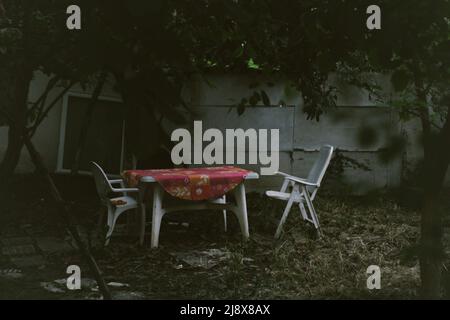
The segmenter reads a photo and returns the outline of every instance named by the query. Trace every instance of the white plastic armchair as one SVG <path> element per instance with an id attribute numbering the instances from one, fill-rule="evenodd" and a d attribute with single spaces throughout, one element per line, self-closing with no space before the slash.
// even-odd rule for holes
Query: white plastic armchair
<path id="1" fill-rule="evenodd" d="M 310 171 L 307 178 L 304 179 L 280 172 L 275 173 L 284 177 L 284 181 L 280 191 L 266 191 L 266 196 L 288 202 L 285 208 L 275 234 L 275 238 L 279 238 L 281 234 L 282 230 L 293 204 L 297 203 L 303 218 L 305 220 L 312 223 L 315 227 L 320 237 L 322 235 L 318 217 L 314 207 L 313 202 L 330 162 L 335 147 L 329 145 L 325 145 L 321 147 L 318 157 Z"/>
<path id="2" fill-rule="evenodd" d="M 139 205 L 138 201 L 134 198 L 128 195 L 128 193 L 134 193 L 138 196 L 139 188 L 126 188 L 122 179 L 109 180 L 101 167 L 96 162 L 91 162 L 91 170 L 94 178 L 97 191 L 102 203 L 106 206 L 108 211 L 107 222 L 108 228 L 105 245 L 108 245 L 118 218 L 124 212 L 131 209 L 137 209 Z M 113 185 L 119 184 L 121 188 L 114 188 Z M 143 235 L 140 234 L 141 244 L 143 240 Z M 114 197 L 114 193 L 121 196 Z"/>

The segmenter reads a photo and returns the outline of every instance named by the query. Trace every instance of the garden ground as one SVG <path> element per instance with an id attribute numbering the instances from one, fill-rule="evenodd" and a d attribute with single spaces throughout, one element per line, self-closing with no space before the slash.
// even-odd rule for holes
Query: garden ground
<path id="1" fill-rule="evenodd" d="M 322 225 L 324 236 L 318 239 L 314 230 L 301 219 L 298 209 L 292 211 L 280 240 L 274 241 L 273 236 L 284 203 L 269 200 L 258 194 L 248 194 L 248 204 L 251 239 L 246 243 L 242 242 L 237 220 L 229 213 L 229 230 L 225 234 L 220 212 L 193 212 L 168 215 L 161 229 L 160 248 L 151 251 L 148 238 L 144 247 L 138 246 L 136 235 L 130 235 L 125 224 L 120 225 L 107 248 L 101 246 L 100 233 L 97 224 L 99 208 L 95 190 L 89 177 L 59 177 L 57 181 L 77 217 L 83 237 L 89 243 L 114 297 L 120 299 L 354 299 L 413 299 L 417 297 L 420 283 L 417 250 L 420 217 L 412 202 L 377 194 L 360 197 L 331 195 L 324 192 L 318 194 L 316 205 Z M 89 271 L 64 228 L 46 193 L 46 187 L 34 176 L 17 177 L 2 202 L 0 216 L 0 299 L 97 299 L 101 296 Z M 65 287 L 66 267 L 74 264 L 80 266 L 82 271 L 82 290 L 70 291 Z M 381 269 L 381 290 L 368 290 L 366 269 L 369 265 L 378 265 Z M 445 248 L 450 254 L 450 225 L 447 213 L 445 221 Z M 448 204 L 444 212 L 450 212 Z"/>

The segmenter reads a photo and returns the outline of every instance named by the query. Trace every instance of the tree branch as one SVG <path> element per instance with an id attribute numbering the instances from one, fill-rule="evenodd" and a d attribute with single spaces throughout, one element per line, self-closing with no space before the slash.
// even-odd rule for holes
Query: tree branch
<path id="1" fill-rule="evenodd" d="M 0 19 L 7 19 L 5 7 L 4 8 L 3 2 L 4 1 L 0 0 Z"/>
<path id="2" fill-rule="evenodd" d="M 406 110 L 406 114 L 407 113 L 416 117 L 421 118 L 422 116 L 419 109 L 419 112 L 415 112 L 412 110 Z M 444 129 L 438 125 L 434 122 L 430 120 L 430 125 L 436 129 L 440 130 Z"/>
<path id="3" fill-rule="evenodd" d="M 101 272 L 97 264 L 95 259 L 81 238 L 74 222 L 75 221 L 60 193 L 39 153 L 36 149 L 31 140 L 30 135 L 25 134 L 23 138 L 25 145 L 38 172 L 40 172 L 49 184 L 50 190 L 53 198 L 63 214 L 63 217 L 69 232 L 75 241 L 82 255 L 87 262 L 95 278 L 104 299 L 112 299 L 111 294 L 104 280 Z M 0 107 L 0 114 L 2 114 L 12 123 L 13 119 L 9 112 Z"/>
<path id="4" fill-rule="evenodd" d="M 31 115 L 36 109 L 43 110 L 44 105 L 45 107 L 45 102 L 49 92 L 53 89 L 60 78 L 59 76 L 55 76 L 49 80 L 46 87 L 45 91 L 43 93 L 28 111 L 27 113 L 27 117 L 31 116 Z M 37 118 L 39 118 L 39 116 L 40 112 L 39 111 Z"/>
<path id="5" fill-rule="evenodd" d="M 28 130 L 30 137 L 32 137 L 35 133 L 37 129 L 42 122 L 47 116 L 48 114 L 51 110 L 56 104 L 68 91 L 71 88 L 75 85 L 76 81 L 73 80 L 68 86 L 61 91 L 58 95 L 43 112 L 42 112 L 40 117 L 36 119 L 36 120 L 32 127 Z"/>
<path id="6" fill-rule="evenodd" d="M 71 170 L 71 174 L 75 174 L 78 172 L 83 151 L 86 144 L 88 130 L 90 126 L 94 109 L 104 85 L 105 84 L 107 75 L 105 71 L 102 71 L 100 75 L 96 86 L 92 94 L 91 99 L 84 116 L 81 129 L 77 147 L 75 155 L 72 164 Z"/>
<path id="7" fill-rule="evenodd" d="M 27 135 L 24 139 L 25 145 L 36 168 L 38 172 L 40 172 L 47 181 L 53 198 L 63 214 L 63 217 L 66 223 L 67 228 L 74 239 L 78 247 L 93 273 L 101 292 L 102 292 L 104 299 L 112 300 L 112 297 L 108 288 L 102 276 L 98 266 L 94 258 L 81 238 L 75 225 L 73 217 L 69 212 L 69 210 L 62 197 L 41 157 L 28 136 Z"/>

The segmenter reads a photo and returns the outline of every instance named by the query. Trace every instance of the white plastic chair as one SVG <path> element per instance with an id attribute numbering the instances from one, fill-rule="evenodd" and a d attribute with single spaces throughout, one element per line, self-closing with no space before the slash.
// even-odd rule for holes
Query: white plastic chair
<path id="1" fill-rule="evenodd" d="M 106 240 L 105 245 L 108 245 L 118 217 L 124 212 L 131 209 L 137 209 L 139 205 L 138 201 L 134 198 L 128 195 L 128 193 L 139 193 L 139 188 L 125 188 L 123 179 L 109 180 L 101 167 L 96 162 L 91 162 L 91 169 L 95 182 L 97 191 L 102 203 L 108 208 L 107 224 L 109 229 L 106 235 Z M 109 196 L 115 193 L 121 196 L 111 198 Z M 121 188 L 114 188 L 112 184 L 119 184 Z M 143 234 L 140 234 L 140 238 L 141 244 L 143 241 Z M 140 232 L 142 233 L 142 227 Z"/>
<path id="2" fill-rule="evenodd" d="M 284 201 L 288 201 L 275 234 L 275 238 L 279 238 L 284 224 L 287 218 L 293 204 L 298 203 L 300 211 L 304 220 L 313 223 L 320 237 L 322 235 L 318 217 L 314 207 L 313 202 L 329 164 L 335 147 L 328 145 L 323 145 L 320 150 L 319 155 L 308 175 L 307 179 L 299 178 L 285 173 L 279 172 L 275 173 L 284 176 L 284 181 L 280 191 L 266 191 L 266 196 Z"/>

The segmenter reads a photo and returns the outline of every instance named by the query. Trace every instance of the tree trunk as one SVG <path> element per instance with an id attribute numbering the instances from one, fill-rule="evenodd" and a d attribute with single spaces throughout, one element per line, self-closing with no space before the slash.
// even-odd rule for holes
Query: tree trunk
<path id="1" fill-rule="evenodd" d="M 104 70 L 100 75 L 96 86 L 92 94 L 92 96 L 82 121 L 82 126 L 75 155 L 71 167 L 71 174 L 74 175 L 78 173 L 84 149 L 87 141 L 88 133 L 91 124 L 94 111 L 96 104 L 101 93 L 106 80 L 107 75 Z"/>
<path id="2" fill-rule="evenodd" d="M 8 132 L 8 144 L 1 164 L 0 165 L 0 180 L 6 180 L 11 177 L 18 163 L 23 145 L 21 138 L 22 134 L 21 131 L 14 127 L 10 126 Z"/>
<path id="3" fill-rule="evenodd" d="M 32 77 L 32 70 L 26 67 L 19 67 L 20 70 L 18 71 L 14 86 L 14 99 L 11 114 L 13 122 L 9 121 L 8 142 L 8 146 L 1 164 L 0 165 L 0 181 L 6 181 L 11 177 L 19 161 L 21 152 L 23 145 L 22 136 L 26 128 L 27 122 L 27 115 L 28 93 L 29 87 Z"/>
<path id="4" fill-rule="evenodd" d="M 0 0 L 0 20 L 2 19 L 6 19 L 6 11 L 4 6 L 2 0 Z"/>
<path id="5" fill-rule="evenodd" d="M 13 100 L 10 113 L 12 117 L 8 122 L 9 126 L 8 139 L 8 146 L 3 160 L 0 166 L 0 180 L 3 185 L 7 184 L 9 179 L 12 176 L 20 158 L 20 154 L 23 146 L 22 136 L 25 131 L 27 123 L 28 99 L 29 88 L 33 73 L 33 69 L 30 65 L 30 63 L 26 57 L 26 54 L 30 48 L 28 39 L 29 35 L 32 5 L 26 6 L 23 18 L 22 39 L 23 52 L 25 53 L 21 59 L 20 57 L 11 69 L 15 76 L 13 91 Z M 2 18 L 6 18 L 6 14 L 4 6 L 0 2 Z"/>
<path id="6" fill-rule="evenodd" d="M 442 236 L 443 232 L 442 223 L 442 215 L 438 204 L 445 177 L 450 161 L 450 108 L 449 108 L 446 121 L 442 130 L 432 143 L 431 136 L 426 137 L 425 157 L 425 175 L 424 183 L 425 195 L 421 218 L 421 238 L 420 265 L 422 285 L 422 297 L 429 299 L 437 299 L 441 298 L 442 292 L 442 279 L 443 251 Z"/>
<path id="7" fill-rule="evenodd" d="M 441 295 L 442 265 L 443 260 L 442 231 L 442 217 L 439 209 L 437 205 L 438 196 L 429 194 L 425 196 L 421 219 L 421 240 L 420 263 L 420 272 L 422 284 L 421 293 L 422 297 L 426 299 L 439 299 Z"/>

